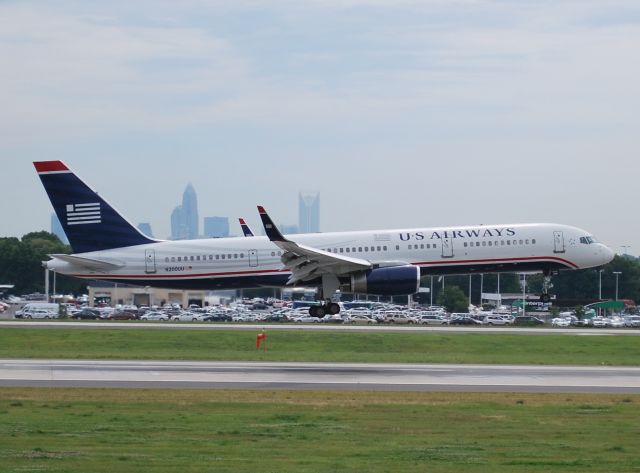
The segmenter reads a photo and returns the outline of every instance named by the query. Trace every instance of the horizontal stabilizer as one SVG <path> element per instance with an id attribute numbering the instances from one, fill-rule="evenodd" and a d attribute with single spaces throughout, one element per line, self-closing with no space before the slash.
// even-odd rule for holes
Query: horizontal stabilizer
<path id="1" fill-rule="evenodd" d="M 71 255 L 63 254 L 50 254 L 49 257 L 61 260 L 73 265 L 91 270 L 104 271 L 117 269 L 125 266 L 125 264 L 121 262 L 99 260 Z"/>

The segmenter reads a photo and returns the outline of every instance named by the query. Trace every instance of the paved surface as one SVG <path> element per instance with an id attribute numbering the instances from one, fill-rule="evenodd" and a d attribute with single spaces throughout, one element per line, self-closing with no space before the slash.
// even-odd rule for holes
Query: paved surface
<path id="1" fill-rule="evenodd" d="M 83 321 L 30 321 L 9 320 L 0 322 L 0 328 L 12 328 L 93 329 L 164 329 L 209 330 L 239 330 L 258 331 L 265 328 L 270 331 L 285 330 L 334 331 L 347 332 L 352 331 L 369 332 L 390 331 L 399 332 L 429 332 L 452 333 L 485 333 L 535 335 L 553 335 L 620 336 L 640 336 L 640 329 L 568 328 L 491 327 L 487 326 L 477 327 L 454 326 L 378 325 L 369 326 L 347 325 L 336 325 L 320 323 L 310 324 L 254 323 L 249 324 L 225 323 L 202 323 L 184 322 L 180 323 L 158 322 L 105 322 Z"/>
<path id="2" fill-rule="evenodd" d="M 69 387 L 111 387 L 253 389 L 413 391 L 461 391 L 535 392 L 640 393 L 640 368 L 612 367 L 527 366 L 493 365 L 444 365 L 308 363 L 230 362 L 198 362 L 59 360 L 16 360 L 0 359 L 0 386 Z"/>

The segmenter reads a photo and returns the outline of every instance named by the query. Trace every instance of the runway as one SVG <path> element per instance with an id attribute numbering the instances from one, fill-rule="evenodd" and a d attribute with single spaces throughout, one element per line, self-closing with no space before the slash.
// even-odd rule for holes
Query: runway
<path id="1" fill-rule="evenodd" d="M 367 332 L 465 333 L 539 335 L 604 336 L 640 336 L 640 329 L 572 328 L 504 327 L 482 326 L 478 327 L 452 326 L 390 325 L 346 325 L 317 323 L 313 324 L 277 323 L 205 323 L 183 322 L 123 322 L 105 321 L 101 322 L 87 321 L 36 321 L 2 320 L 0 324 L 0 328 L 63 329 L 118 329 L 141 330 L 221 330 L 258 331 L 264 329 L 271 331 L 289 330 L 312 331 Z"/>
<path id="2" fill-rule="evenodd" d="M 321 363 L 221 362 L 118 361 L 32 360 L 18 360 L 0 359 L 0 386 L 29 387 L 106 387 L 238 389 L 281 390 L 340 390 L 494 392 L 528 392 L 633 393 L 640 394 L 640 368 L 626 367 L 598 367 L 486 365 Z"/>

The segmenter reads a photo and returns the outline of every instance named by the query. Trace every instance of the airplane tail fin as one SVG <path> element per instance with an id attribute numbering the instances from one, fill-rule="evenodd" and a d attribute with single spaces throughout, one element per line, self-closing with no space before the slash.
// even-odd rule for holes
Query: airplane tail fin
<path id="1" fill-rule="evenodd" d="M 109 204 L 79 178 L 61 161 L 34 162 L 34 165 L 75 254 L 157 242 L 146 236 L 124 218 Z"/>
<path id="2" fill-rule="evenodd" d="M 253 237 L 254 235 L 253 231 L 251 229 L 243 218 L 239 218 L 239 220 L 243 233 L 245 237 Z"/>

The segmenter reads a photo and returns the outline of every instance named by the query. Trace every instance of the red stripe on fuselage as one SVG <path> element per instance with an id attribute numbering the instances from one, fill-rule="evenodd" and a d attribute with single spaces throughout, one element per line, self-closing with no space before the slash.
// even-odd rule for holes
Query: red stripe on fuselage
<path id="1" fill-rule="evenodd" d="M 63 171 L 67 171 L 69 170 L 63 162 L 59 161 L 46 161 L 42 162 L 35 162 L 33 163 L 38 173 L 50 172 Z"/>

